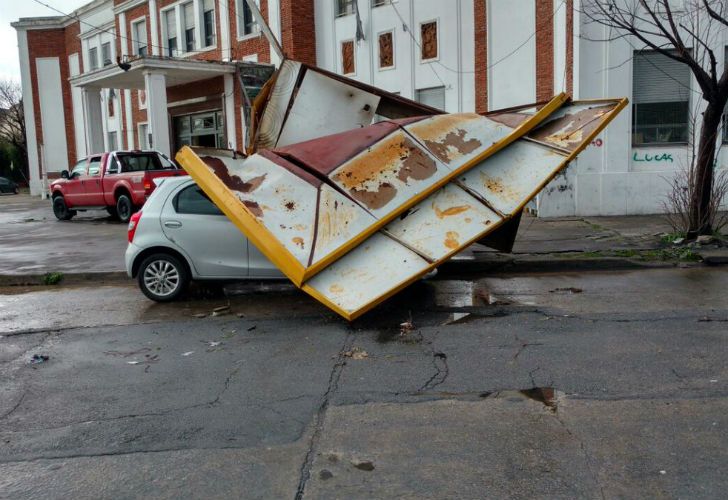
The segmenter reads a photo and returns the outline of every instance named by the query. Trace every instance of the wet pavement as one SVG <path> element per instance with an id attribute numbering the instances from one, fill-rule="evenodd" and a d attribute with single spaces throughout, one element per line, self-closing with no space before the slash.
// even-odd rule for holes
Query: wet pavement
<path id="1" fill-rule="evenodd" d="M 268 283 L 236 287 L 233 294 L 204 298 L 204 292 L 178 304 L 152 304 L 131 284 L 89 288 L 0 289 L 0 498 L 237 497 L 288 498 L 557 498 L 719 498 L 728 486 L 724 471 L 728 463 L 728 365 L 724 362 L 728 341 L 728 272 L 718 268 L 481 277 L 472 280 L 438 279 L 422 282 L 349 325 L 303 294 L 285 286 Z M 47 362 L 29 363 L 34 354 L 48 356 Z"/>

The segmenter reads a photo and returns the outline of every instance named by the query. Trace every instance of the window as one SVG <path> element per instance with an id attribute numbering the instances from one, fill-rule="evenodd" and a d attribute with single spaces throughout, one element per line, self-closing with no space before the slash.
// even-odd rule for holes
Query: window
<path id="1" fill-rule="evenodd" d="M 150 170 L 156 170 L 164 168 L 161 164 L 158 155 L 155 153 L 129 153 L 125 154 L 117 154 L 117 158 L 121 164 L 123 172 L 140 172 Z"/>
<path id="2" fill-rule="evenodd" d="M 120 166 L 118 161 L 116 157 L 114 156 L 112 157 L 111 157 L 107 165 L 106 175 L 118 174 L 120 171 Z"/>
<path id="3" fill-rule="evenodd" d="M 185 48 L 186 52 L 191 52 L 195 50 L 195 20 L 193 2 L 188 2 L 182 6 L 182 15 L 184 30 Z"/>
<path id="4" fill-rule="evenodd" d="M 108 42 L 103 43 L 101 47 L 102 61 L 103 66 L 107 66 L 112 64 L 111 48 L 111 44 Z"/>
<path id="5" fill-rule="evenodd" d="M 214 0 L 203 0 L 203 20 L 204 46 L 209 47 L 215 44 L 215 27 L 214 4 Z"/>
<path id="6" fill-rule="evenodd" d="M 393 32 L 381 33 L 378 38 L 379 44 L 379 68 L 382 69 L 395 67 L 394 66 Z"/>
<path id="7" fill-rule="evenodd" d="M 134 49 L 134 53 L 140 56 L 147 56 L 147 38 L 146 21 L 143 19 L 132 24 L 133 42 Z"/>
<path id="8" fill-rule="evenodd" d="M 224 215 L 220 210 L 197 185 L 191 185 L 180 192 L 173 201 L 173 205 L 177 213 L 189 214 L 212 215 Z"/>
<path id="9" fill-rule="evenodd" d="M 686 143 L 688 139 L 690 76 L 690 71 L 687 65 L 682 64 L 658 52 L 635 52 L 633 60 L 633 98 L 632 131 L 633 145 L 652 144 Z"/>
<path id="10" fill-rule="evenodd" d="M 377 7 L 389 4 L 391 3 L 391 0 L 372 0 L 372 7 Z"/>
<path id="11" fill-rule="evenodd" d="M 74 166 L 71 172 L 71 178 L 75 175 L 83 175 L 86 173 L 87 159 L 83 159 L 78 161 Z"/>
<path id="12" fill-rule="evenodd" d="M 174 57 L 178 47 L 177 42 L 177 30 L 175 9 L 174 8 L 164 12 L 165 25 L 167 53 L 168 57 Z"/>
<path id="13" fill-rule="evenodd" d="M 349 15 L 355 13 L 354 0 L 336 0 L 336 16 L 339 17 Z"/>
<path id="14" fill-rule="evenodd" d="M 422 61 L 437 59 L 438 57 L 438 42 L 437 21 L 431 21 L 420 25 L 421 57 Z"/>
<path id="15" fill-rule="evenodd" d="M 118 148 L 118 136 L 116 131 L 110 131 L 112 132 L 108 132 L 108 150 L 113 151 L 117 150 Z"/>
<path id="16" fill-rule="evenodd" d="M 443 86 L 416 90 L 416 101 L 423 104 L 433 107 L 440 110 L 445 110 L 445 87 Z"/>
<path id="17" fill-rule="evenodd" d="M 101 157 L 92 157 L 89 163 L 88 174 L 90 176 L 100 175 L 99 174 L 100 171 Z"/>
<path id="18" fill-rule="evenodd" d="M 355 74 L 355 54 L 354 43 L 352 40 L 341 42 L 341 57 L 342 71 L 344 75 Z"/>
<path id="19" fill-rule="evenodd" d="M 91 71 L 95 70 L 99 68 L 98 55 L 98 51 L 96 47 L 93 47 L 89 49 L 89 64 Z"/>
<path id="20" fill-rule="evenodd" d="M 139 149 L 150 149 L 149 143 L 148 132 L 148 123 L 139 123 L 138 126 L 138 133 Z"/>
<path id="21" fill-rule="evenodd" d="M 237 0 L 237 15 L 238 37 L 243 37 L 256 34 L 259 30 L 257 23 L 256 23 L 252 12 L 245 0 Z M 259 4 L 259 0 L 257 0 L 255 4 Z"/>

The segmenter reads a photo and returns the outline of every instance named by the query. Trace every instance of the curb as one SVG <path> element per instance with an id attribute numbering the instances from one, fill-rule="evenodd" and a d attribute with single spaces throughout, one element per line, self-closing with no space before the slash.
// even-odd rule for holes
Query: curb
<path id="1" fill-rule="evenodd" d="M 633 259 L 616 257 L 582 258 L 548 258 L 529 256 L 517 257 L 498 255 L 492 255 L 487 259 L 479 259 L 466 257 L 447 261 L 438 268 L 438 273 L 453 276 L 478 273 L 501 274 L 555 272 L 602 271 L 661 269 L 679 267 L 696 267 L 728 265 L 728 258 L 724 255 L 706 256 L 702 262 L 657 261 L 647 262 Z M 56 286 L 92 284 L 97 285 L 127 283 L 134 281 L 123 271 L 114 272 L 97 272 L 63 273 L 63 279 L 56 285 L 45 285 L 43 281 L 45 274 L 13 275 L 0 275 L 0 287 L 9 286 Z"/>
<path id="2" fill-rule="evenodd" d="M 63 273 L 63 278 L 57 284 L 51 285 L 46 285 L 43 281 L 46 273 L 40 274 L 16 275 L 0 275 L 0 287 L 9 286 L 47 286 L 51 287 L 56 286 L 87 284 L 92 283 L 96 285 L 100 285 L 124 282 L 130 282 L 131 280 L 124 271 L 119 271 L 115 272 L 92 272 L 70 273 Z"/>

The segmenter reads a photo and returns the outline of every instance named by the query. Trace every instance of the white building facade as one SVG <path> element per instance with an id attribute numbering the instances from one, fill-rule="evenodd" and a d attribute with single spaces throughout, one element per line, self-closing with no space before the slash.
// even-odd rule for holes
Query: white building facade
<path id="1" fill-rule="evenodd" d="M 588 23 L 579 13 L 579 0 L 258 0 L 259 7 L 288 56 L 451 112 L 484 112 L 548 99 L 557 92 L 568 92 L 576 99 L 627 96 L 632 103 L 567 170 L 542 192 L 535 207 L 540 216 L 617 215 L 662 212 L 670 180 L 688 161 L 689 116 L 701 110 L 699 90 L 687 68 L 652 54 L 638 54 L 636 41 L 591 42 L 587 39 L 606 39 L 603 29 Z M 153 147 L 171 155 L 183 144 L 214 145 L 242 149 L 244 134 L 241 96 L 231 63 L 236 61 L 279 62 L 242 0 L 97 0 L 73 13 L 77 17 L 31 18 L 14 23 L 18 36 L 31 158 L 32 192 L 41 192 L 43 175 L 51 178 L 83 156 L 103 149 Z M 722 71 L 728 42 L 728 30 L 724 29 L 712 40 Z M 117 56 L 133 63 L 128 73 L 116 67 Z M 716 168 L 728 168 L 728 153 L 720 152 Z M 40 41 L 57 38 L 55 51 Z"/>

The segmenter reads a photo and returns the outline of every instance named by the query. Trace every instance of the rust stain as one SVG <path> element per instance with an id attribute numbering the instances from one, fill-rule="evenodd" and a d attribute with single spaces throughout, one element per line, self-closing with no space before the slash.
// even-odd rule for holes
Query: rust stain
<path id="1" fill-rule="evenodd" d="M 366 206 L 372 209 L 377 209 L 381 208 L 391 201 L 396 196 L 397 190 L 389 183 L 382 183 L 377 191 L 371 191 L 352 189 L 350 191 L 351 196 L 355 199 L 361 202 Z"/>
<path id="2" fill-rule="evenodd" d="M 521 125 L 534 115 L 525 113 L 511 112 L 507 112 L 486 116 L 490 119 L 494 121 L 515 129 Z"/>
<path id="3" fill-rule="evenodd" d="M 295 237 L 291 239 L 293 243 L 298 246 L 302 249 L 304 248 L 304 242 L 303 238 L 299 237 Z"/>
<path id="4" fill-rule="evenodd" d="M 469 218 L 465 218 L 464 221 L 467 225 L 468 224 L 472 222 L 472 219 L 468 217 Z"/>
<path id="5" fill-rule="evenodd" d="M 458 243 L 459 234 L 454 231 L 448 231 L 446 234 L 446 238 L 444 244 L 447 248 L 454 249 L 459 248 L 459 241 Z"/>
<path id="6" fill-rule="evenodd" d="M 324 249 L 342 237 L 346 238 L 350 238 L 350 224 L 356 219 L 357 211 L 357 207 L 341 204 L 336 200 L 332 203 L 330 197 L 322 200 L 321 207 L 324 209 L 320 211 L 318 223 L 316 245 L 317 249 Z"/>
<path id="7" fill-rule="evenodd" d="M 442 161 L 448 164 L 461 156 L 469 154 L 481 147 L 482 143 L 475 138 L 465 139 L 467 132 L 461 128 L 454 131 L 448 132 L 442 139 L 434 140 L 424 140 L 424 143 L 435 156 Z"/>
<path id="8" fill-rule="evenodd" d="M 404 142 L 408 152 L 405 157 L 401 157 L 403 164 L 397 175 L 398 179 L 405 183 L 411 178 L 415 180 L 424 180 L 436 173 L 437 169 L 436 162 L 420 149 L 415 146 L 408 138 Z"/>
<path id="9" fill-rule="evenodd" d="M 471 208 L 469 205 L 466 205 L 450 207 L 444 210 L 440 210 L 433 201 L 432 207 L 435 214 L 439 219 L 443 219 L 446 217 L 453 216 L 459 214 L 468 210 Z M 466 223 L 468 220 L 466 218 Z"/>
<path id="10" fill-rule="evenodd" d="M 501 178 L 492 178 L 481 172 L 481 180 L 485 188 L 492 193 L 499 195 L 505 198 L 516 199 L 519 197 L 519 193 L 509 186 L 505 184 Z"/>
<path id="11" fill-rule="evenodd" d="M 396 196 L 397 190 L 394 183 L 395 179 L 405 183 L 410 179 L 421 181 L 433 176 L 437 171 L 437 163 L 401 132 L 391 135 L 373 146 L 365 153 L 352 160 L 334 174 L 331 178 L 348 191 L 353 198 L 361 202 L 371 209 L 382 208 Z"/>
<path id="12" fill-rule="evenodd" d="M 288 211 L 293 211 L 295 208 L 295 202 L 291 201 L 289 201 L 285 203 L 285 206 Z"/>
<path id="13" fill-rule="evenodd" d="M 338 294 L 342 293 L 344 290 L 340 285 L 336 284 L 329 286 L 329 290 L 331 293 Z"/>
<path id="14" fill-rule="evenodd" d="M 589 108 L 585 109 L 556 118 L 544 124 L 529 134 L 531 138 L 554 145 L 558 147 L 572 151 L 576 149 L 581 144 L 585 137 L 589 136 L 600 124 L 604 116 L 614 109 L 614 105 L 608 105 Z"/>
<path id="15" fill-rule="evenodd" d="M 242 202 L 249 211 L 256 217 L 263 217 L 263 211 L 258 203 L 248 200 L 242 200 Z"/>
<path id="16" fill-rule="evenodd" d="M 244 193 L 249 193 L 256 190 L 266 178 L 266 174 L 252 178 L 247 181 L 243 181 L 238 175 L 231 175 L 227 167 L 220 159 L 212 157 L 206 157 L 202 159 L 213 171 L 218 178 L 230 189 Z"/>

